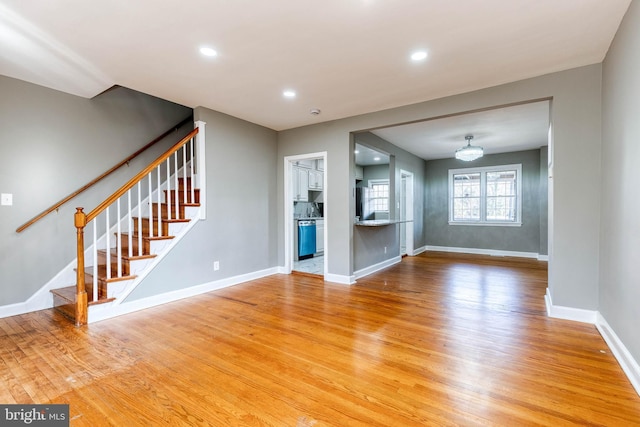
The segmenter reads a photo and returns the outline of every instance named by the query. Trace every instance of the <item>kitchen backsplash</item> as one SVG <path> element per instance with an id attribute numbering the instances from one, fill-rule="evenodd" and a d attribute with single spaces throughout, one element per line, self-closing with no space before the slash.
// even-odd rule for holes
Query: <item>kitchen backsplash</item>
<path id="1" fill-rule="evenodd" d="M 294 218 L 322 217 L 323 217 L 323 203 L 313 202 L 294 202 Z"/>

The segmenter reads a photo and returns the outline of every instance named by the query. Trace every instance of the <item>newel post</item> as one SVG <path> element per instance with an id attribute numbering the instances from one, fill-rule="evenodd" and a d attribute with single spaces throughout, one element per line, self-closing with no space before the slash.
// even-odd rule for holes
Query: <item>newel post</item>
<path id="1" fill-rule="evenodd" d="M 195 138 L 196 142 L 197 165 L 196 167 L 198 184 L 197 184 L 200 191 L 200 204 L 201 206 L 199 219 L 203 220 L 206 219 L 206 213 L 207 209 L 206 196 L 207 192 L 206 187 L 206 155 L 205 151 L 206 139 L 205 128 L 206 122 L 199 120 L 194 123 L 198 129 L 198 133 Z"/>
<path id="2" fill-rule="evenodd" d="M 76 290 L 75 325 L 80 326 L 86 324 L 88 319 L 87 308 L 88 303 L 85 285 L 84 250 L 84 228 L 86 225 L 86 215 L 83 211 L 83 208 L 78 207 L 74 216 L 74 223 L 77 230 L 77 267 Z"/>

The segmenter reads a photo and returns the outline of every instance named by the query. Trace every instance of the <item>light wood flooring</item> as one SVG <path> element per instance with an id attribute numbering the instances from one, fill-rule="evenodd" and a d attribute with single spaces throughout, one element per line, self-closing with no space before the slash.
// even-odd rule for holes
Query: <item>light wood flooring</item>
<path id="1" fill-rule="evenodd" d="M 362 279 L 352 287 L 324 282 L 319 278 L 297 275 L 276 275 L 77 329 L 51 310 L 0 319 L 0 403 L 70 403 L 71 426 L 434 426 L 438 425 L 553 426 L 640 426 L 640 399 L 593 325 L 548 318 L 545 313 L 546 264 L 535 261 L 430 253 L 402 259 L 402 263 Z"/>

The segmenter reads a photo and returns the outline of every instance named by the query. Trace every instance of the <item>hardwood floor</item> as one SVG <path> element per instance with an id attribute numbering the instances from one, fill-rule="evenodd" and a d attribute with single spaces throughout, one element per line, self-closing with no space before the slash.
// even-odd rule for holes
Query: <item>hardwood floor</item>
<path id="1" fill-rule="evenodd" d="M 161 425 L 244 426 L 393 426 L 472 425 L 619 426 L 640 425 L 640 399 L 593 325 L 546 318 L 543 298 L 546 287 L 546 264 L 528 260 L 432 253 L 402 259 L 402 263 L 358 281 L 353 287 L 322 282 L 321 278 L 277 275 L 77 329 L 51 310 L 0 319 L 0 403 L 70 403 L 71 426 L 157 426 Z"/>

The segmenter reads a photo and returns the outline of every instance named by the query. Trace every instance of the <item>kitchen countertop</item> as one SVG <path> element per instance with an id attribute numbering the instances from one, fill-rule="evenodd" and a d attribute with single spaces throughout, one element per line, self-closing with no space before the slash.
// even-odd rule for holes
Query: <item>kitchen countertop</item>
<path id="1" fill-rule="evenodd" d="M 357 226 L 376 227 L 397 224 L 401 223 L 414 222 L 411 220 L 394 220 L 384 219 L 382 220 L 368 220 L 356 221 L 355 224 Z"/>
<path id="2" fill-rule="evenodd" d="M 294 221 L 303 220 L 321 220 L 325 218 L 323 217 L 301 217 L 299 218 L 294 218 Z"/>

